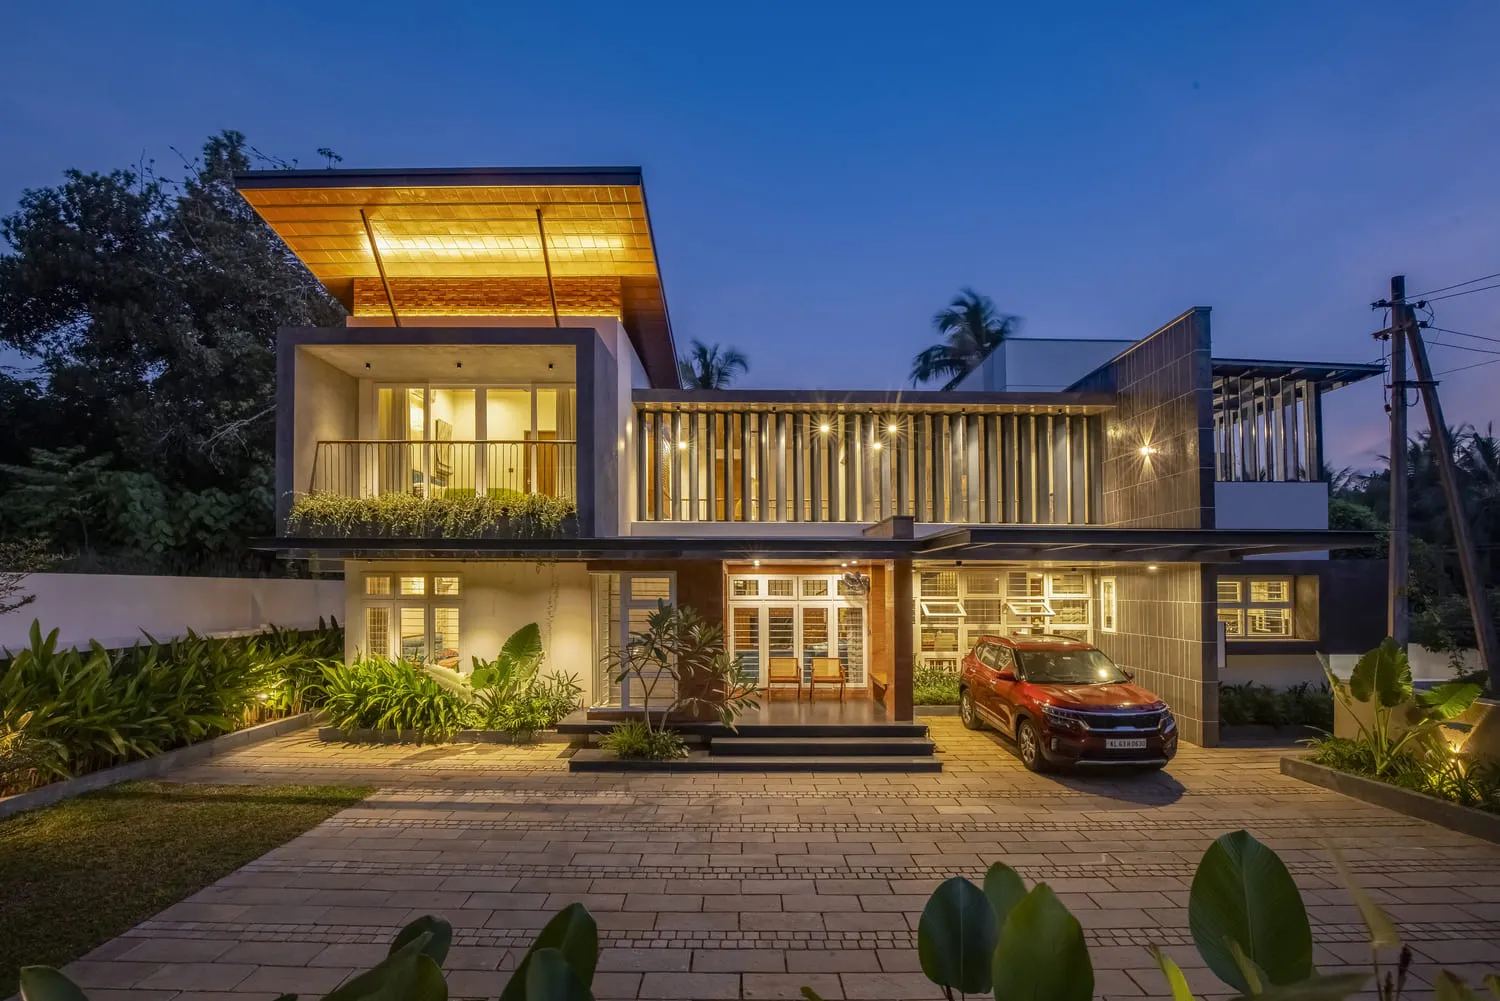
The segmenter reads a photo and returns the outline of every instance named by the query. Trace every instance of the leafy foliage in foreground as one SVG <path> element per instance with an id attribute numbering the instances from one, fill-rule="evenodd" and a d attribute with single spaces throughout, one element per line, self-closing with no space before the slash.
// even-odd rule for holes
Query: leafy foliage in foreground
<path id="1" fill-rule="evenodd" d="M 29 644 L 0 667 L 0 790 L 15 791 L 148 756 L 235 730 L 272 712 L 300 712 L 322 701 L 321 672 L 333 655 L 342 653 L 343 633 L 336 623 L 316 631 L 276 630 L 256 636 L 214 639 L 192 634 L 164 643 L 153 640 L 124 650 L 108 651 L 95 642 L 86 651 L 58 649 L 58 630 L 43 636 L 39 622 L 32 622 Z"/>
<path id="2" fill-rule="evenodd" d="M 294 498 L 287 522 L 288 533 L 310 537 L 433 538 L 497 538 L 556 537 L 576 533 L 576 507 L 570 500 L 538 494 L 528 494 L 506 489 L 480 494 L 450 491 L 441 496 L 425 497 L 415 493 L 390 493 L 361 498 L 330 492 L 307 493 Z"/>

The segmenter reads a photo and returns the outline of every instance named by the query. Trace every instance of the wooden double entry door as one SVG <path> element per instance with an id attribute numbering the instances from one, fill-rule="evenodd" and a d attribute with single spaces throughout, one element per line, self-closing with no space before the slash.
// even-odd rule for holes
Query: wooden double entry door
<path id="1" fill-rule="evenodd" d="M 866 689 L 868 682 L 868 599 L 865 594 L 853 592 L 841 572 L 796 574 L 731 574 L 728 579 L 728 647 L 740 664 L 741 673 L 748 679 L 764 685 L 770 658 L 795 657 L 801 666 L 804 683 L 809 682 L 814 658 L 835 657 L 842 662 L 850 689 Z"/>

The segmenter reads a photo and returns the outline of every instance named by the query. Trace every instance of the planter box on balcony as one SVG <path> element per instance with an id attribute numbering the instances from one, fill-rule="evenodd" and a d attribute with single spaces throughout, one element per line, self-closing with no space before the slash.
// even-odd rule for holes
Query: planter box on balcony
<path id="1" fill-rule="evenodd" d="M 550 531 L 544 530 L 532 523 L 508 521 L 494 524 L 476 533 L 450 531 L 440 524 L 422 524 L 411 530 L 395 528 L 385 524 L 369 521 L 353 523 L 346 529 L 323 525 L 310 525 L 288 526 L 288 536 L 315 539 L 339 539 L 350 538 L 373 539 L 428 539 L 451 538 L 492 539 L 554 538 L 576 538 L 581 534 L 576 514 L 564 519 L 557 529 Z"/>

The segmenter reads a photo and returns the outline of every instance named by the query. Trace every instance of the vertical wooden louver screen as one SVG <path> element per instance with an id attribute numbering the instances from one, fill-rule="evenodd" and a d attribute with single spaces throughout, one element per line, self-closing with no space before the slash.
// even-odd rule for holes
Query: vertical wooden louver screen
<path id="1" fill-rule="evenodd" d="M 935 410 L 886 415 L 862 412 L 695 410 L 646 406 L 637 409 L 634 501 L 637 521 L 872 523 L 894 515 L 910 515 L 920 522 L 964 524 L 1093 524 L 1099 521 L 1102 496 L 1103 427 L 1100 416 L 1071 414 L 981 413 Z"/>

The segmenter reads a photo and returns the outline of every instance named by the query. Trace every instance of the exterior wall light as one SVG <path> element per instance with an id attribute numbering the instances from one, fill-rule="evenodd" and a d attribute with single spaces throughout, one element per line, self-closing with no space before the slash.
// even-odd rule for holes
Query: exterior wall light
<path id="1" fill-rule="evenodd" d="M 831 431 L 831 426 L 827 423 L 822 423 L 819 428 L 820 432 L 826 434 Z"/>
<path id="2" fill-rule="evenodd" d="M 880 451 L 883 445 L 879 440 L 872 442 L 871 447 L 873 451 Z"/>
<path id="3" fill-rule="evenodd" d="M 1158 571 L 1158 565 L 1154 564 L 1147 565 L 1147 570 L 1153 572 Z"/>
<path id="4" fill-rule="evenodd" d="M 753 566 L 759 567 L 761 565 L 761 561 L 758 559 L 754 560 L 753 561 Z"/>
<path id="5" fill-rule="evenodd" d="M 886 427 L 887 434 L 896 434 L 899 430 L 899 426 L 895 423 L 888 423 Z"/>
<path id="6" fill-rule="evenodd" d="M 1149 457 L 1158 453 L 1158 449 L 1148 444 L 1149 445 L 1142 445 L 1139 449 L 1139 454 L 1144 457 Z"/>
<path id="7" fill-rule="evenodd" d="M 678 443 L 679 450 L 685 450 L 689 447 L 689 443 L 684 440 L 680 440 Z"/>

